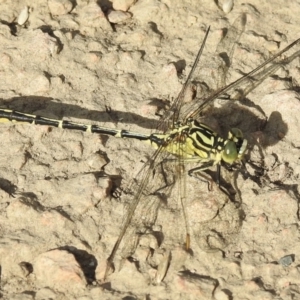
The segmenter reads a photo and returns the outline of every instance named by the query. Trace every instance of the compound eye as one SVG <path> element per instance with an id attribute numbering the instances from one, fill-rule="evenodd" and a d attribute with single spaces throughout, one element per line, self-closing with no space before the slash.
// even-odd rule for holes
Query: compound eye
<path id="1" fill-rule="evenodd" d="M 243 138 L 243 134 L 241 130 L 237 128 L 231 128 L 231 132 L 234 137 L 239 138 Z"/>
<path id="2" fill-rule="evenodd" d="M 222 155 L 222 159 L 227 163 L 232 164 L 238 157 L 238 153 L 236 148 L 236 144 L 232 141 L 228 141 L 225 146 Z"/>

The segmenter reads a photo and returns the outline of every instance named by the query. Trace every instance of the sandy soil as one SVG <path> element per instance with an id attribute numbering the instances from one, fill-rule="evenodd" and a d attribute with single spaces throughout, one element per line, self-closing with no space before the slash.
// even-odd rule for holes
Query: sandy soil
<path id="1" fill-rule="evenodd" d="M 223 134 L 232 126 L 241 127 L 253 152 L 247 156 L 253 164 L 247 166 L 251 175 L 246 178 L 239 172 L 223 172 L 225 179 L 234 182 L 239 193 L 230 202 L 216 187 L 209 193 L 206 184 L 194 178 L 187 178 L 187 212 L 193 232 L 191 239 L 192 254 L 183 251 L 185 229 L 175 186 L 165 202 L 157 204 L 157 199 L 149 198 L 134 220 L 147 217 L 156 223 L 136 239 L 137 244 L 123 248 L 122 253 L 130 253 L 130 259 L 122 260 L 119 252 L 116 258 L 116 271 L 103 281 L 105 264 L 119 233 L 129 200 L 124 194 L 118 198 L 110 196 L 127 185 L 154 151 L 151 147 L 140 142 L 40 126 L 5 123 L 0 128 L 1 143 L 0 168 L 0 298 L 7 299 L 222 299 L 300 299 L 299 172 L 299 123 L 299 57 L 267 79 L 247 95 L 247 101 L 228 103 L 205 118 Z M 155 114 L 160 100 L 173 100 L 178 94 L 195 58 L 208 24 L 211 30 L 202 59 L 204 69 L 213 70 L 212 58 L 223 32 L 244 12 L 247 16 L 247 24 L 233 55 L 232 70 L 228 75 L 228 83 L 249 71 L 299 37 L 300 5 L 295 1 L 260 1 L 236 2 L 227 15 L 212 1 L 176 1 L 164 0 L 114 1 L 114 9 L 128 10 L 129 14 L 108 12 L 112 5 L 110 1 L 2 1 L 0 16 L 0 85 L 1 107 L 49 117 L 149 133 L 159 119 Z M 208 232 L 222 232 L 225 240 L 215 242 L 220 251 L 207 251 Z M 25 12 L 18 18 L 25 5 L 30 7 L 28 21 Z M 299 50 L 297 46 L 287 53 L 287 57 Z M 165 278 L 163 265 L 170 260 Z M 159 212 L 152 215 L 151 204 Z M 135 243 L 127 235 L 125 242 Z M 267 124 L 263 120 L 264 115 L 269 118 Z"/>

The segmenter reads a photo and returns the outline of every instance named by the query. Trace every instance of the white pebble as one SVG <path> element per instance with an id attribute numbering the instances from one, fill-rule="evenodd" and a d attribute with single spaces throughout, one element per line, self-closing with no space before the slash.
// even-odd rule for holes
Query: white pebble
<path id="1" fill-rule="evenodd" d="M 223 11 L 227 14 L 228 13 L 232 10 L 234 4 L 233 0 L 227 0 L 223 3 L 222 7 Z"/>
<path id="2" fill-rule="evenodd" d="M 29 17 L 29 10 L 28 6 L 25 6 L 20 13 L 17 19 L 17 23 L 22 26 L 23 25 L 26 23 Z"/>
<path id="3" fill-rule="evenodd" d="M 163 258 L 159 264 L 157 268 L 156 278 L 156 283 L 159 283 L 163 281 L 164 277 L 165 277 L 169 267 L 171 257 L 170 253 L 171 255 L 170 251 L 169 251 L 165 253 Z"/>
<path id="4" fill-rule="evenodd" d="M 131 18 L 131 14 L 127 12 L 120 11 L 110 10 L 107 15 L 109 22 L 114 23 L 120 23 L 126 20 L 127 19 Z"/>

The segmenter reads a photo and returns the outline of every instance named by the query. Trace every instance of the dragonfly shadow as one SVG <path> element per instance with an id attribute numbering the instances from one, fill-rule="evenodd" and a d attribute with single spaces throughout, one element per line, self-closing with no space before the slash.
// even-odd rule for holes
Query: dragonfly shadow
<path id="1" fill-rule="evenodd" d="M 269 146 L 271 146 L 279 142 L 286 135 L 288 131 L 288 127 L 287 123 L 283 121 L 282 116 L 279 111 L 275 111 L 273 112 L 272 112 L 265 127 L 263 132 L 264 132 L 265 137 L 261 144 L 261 146 L 265 148 Z"/>
<path id="2" fill-rule="evenodd" d="M 152 129 L 158 127 L 158 120 L 143 117 L 135 113 L 116 111 L 107 107 L 105 111 L 92 110 L 81 107 L 77 105 L 63 103 L 51 97 L 35 96 L 23 96 L 21 97 L 14 97 L 8 100 L 0 99 L 1 106 L 10 109 L 24 112 L 30 114 L 38 114 L 44 117 L 62 119 L 66 117 L 81 119 L 86 120 L 82 123 L 94 122 L 109 123 L 113 123 L 119 126 L 123 126 L 120 124 L 135 124 L 143 128 Z"/>
<path id="3" fill-rule="evenodd" d="M 209 114 L 209 118 L 216 121 L 211 121 L 211 124 L 216 124 L 216 126 L 211 126 L 225 138 L 226 138 L 230 128 L 239 128 L 243 133 L 245 137 L 249 142 L 249 144 L 254 143 L 254 139 L 258 132 L 262 133 L 263 138 L 260 144 L 263 149 L 276 144 L 285 137 L 288 131 L 288 124 L 283 120 L 280 112 L 274 111 L 268 116 L 266 116 L 261 108 L 257 108 L 257 105 L 248 107 L 235 103 L 229 103 L 219 108 L 213 108 Z M 208 126 L 210 121 L 205 121 Z M 251 103 L 248 99 L 245 103 Z"/>

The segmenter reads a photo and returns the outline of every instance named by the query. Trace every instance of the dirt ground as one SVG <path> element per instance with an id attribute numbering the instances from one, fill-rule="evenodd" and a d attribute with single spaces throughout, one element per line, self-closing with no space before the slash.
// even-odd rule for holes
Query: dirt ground
<path id="1" fill-rule="evenodd" d="M 183 249 L 186 232 L 176 186 L 169 190 L 168 196 L 163 202 L 151 196 L 134 216 L 134 221 L 147 220 L 151 225 L 137 236 L 128 232 L 115 259 L 116 270 L 103 281 L 106 263 L 122 226 L 130 198 L 125 194 L 126 187 L 154 151 L 151 146 L 135 140 L 121 139 L 77 131 L 24 124 L 3 123 L 0 128 L 0 299 L 82 299 L 204 299 L 229 300 L 272 299 L 293 300 L 300 299 L 300 257 L 299 202 L 300 145 L 299 59 L 298 44 L 280 58 L 296 56 L 290 63 L 284 65 L 239 101 L 217 101 L 215 110 L 205 117 L 206 122 L 223 134 L 231 127 L 242 128 L 252 153 L 246 156 L 249 176 L 237 171 L 222 170 L 223 179 L 232 183 L 238 193 L 230 199 L 215 186 L 209 192 L 206 184 L 198 179 L 187 177 L 186 210 L 191 228 L 191 253 Z M 85 0 L 11 1 L 0 0 L 0 87 L 1 107 L 57 119 L 62 119 L 149 134 L 160 118 L 155 113 L 163 101 L 173 101 L 178 94 L 191 68 L 208 25 L 211 29 L 201 60 L 203 82 L 211 82 L 215 71 L 212 59 L 223 34 L 244 13 L 247 17 L 245 29 L 235 47 L 230 70 L 226 78 L 227 84 L 248 72 L 300 37 L 299 28 L 300 5 L 295 1 L 257 1 L 217 3 L 211 0 L 198 1 L 144 0 L 93 1 Z M 218 250 L 212 251 L 206 243 L 213 243 Z"/>

